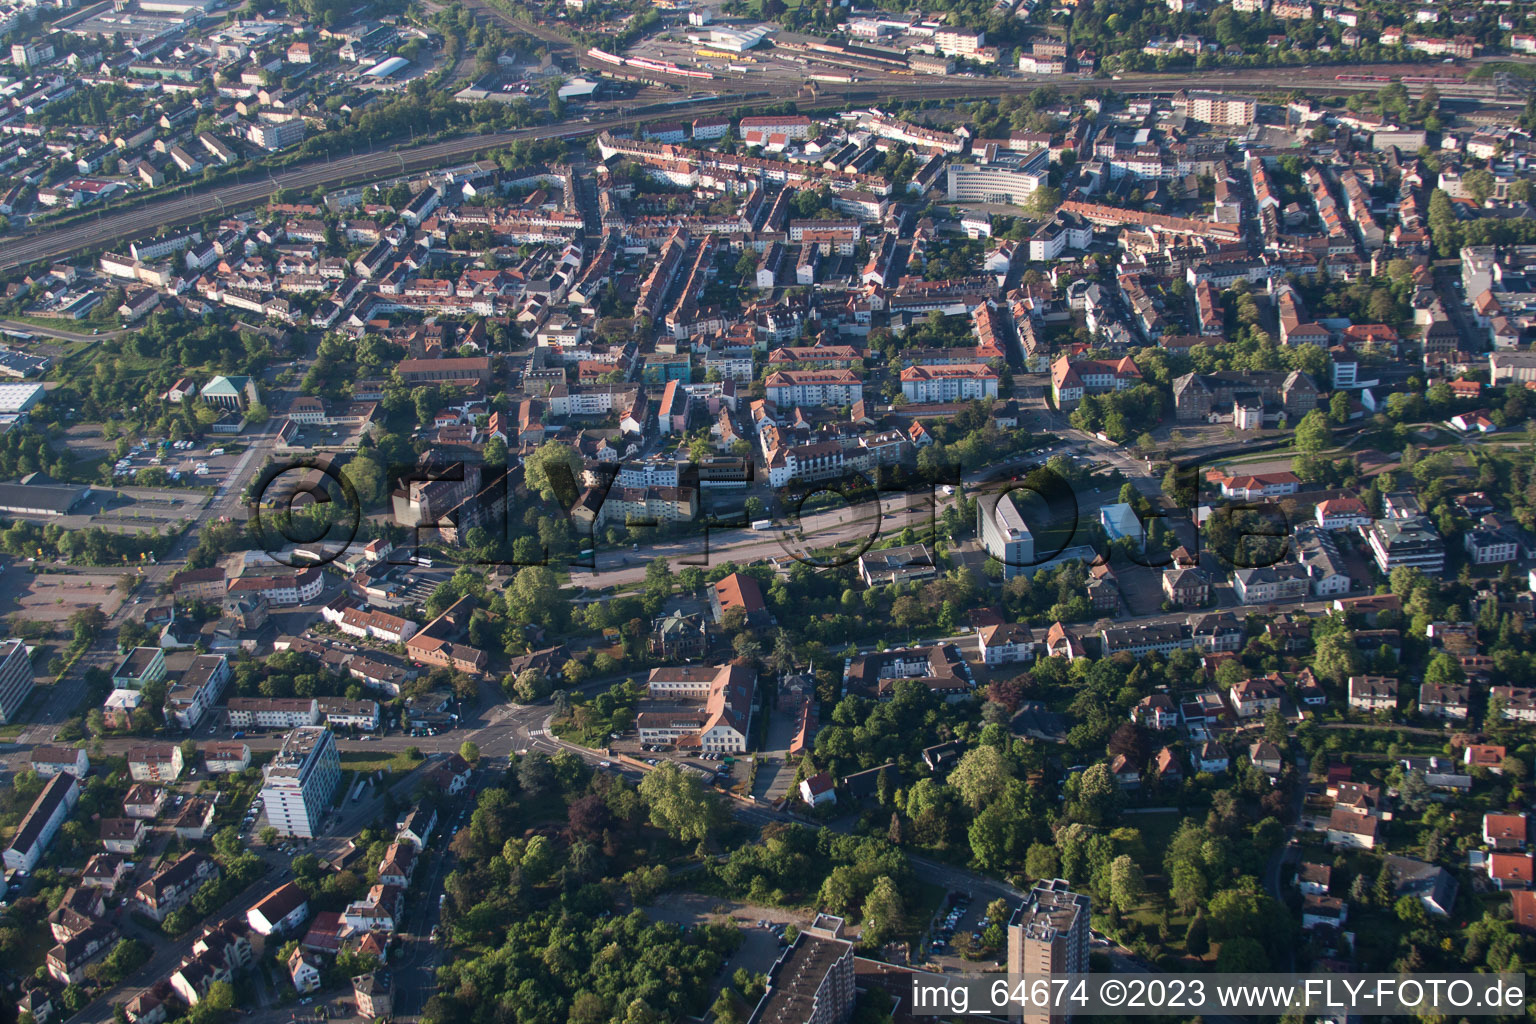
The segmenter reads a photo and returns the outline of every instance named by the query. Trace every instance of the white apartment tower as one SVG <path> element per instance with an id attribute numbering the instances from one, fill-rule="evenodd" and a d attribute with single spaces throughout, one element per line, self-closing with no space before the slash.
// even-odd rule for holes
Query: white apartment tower
<path id="1" fill-rule="evenodd" d="M 268 821 L 281 835 L 311 838 L 318 833 L 325 811 L 329 805 L 340 779 L 339 755 L 330 729 L 322 726 L 300 726 L 290 731 L 276 756 L 267 767 L 261 796 Z"/>

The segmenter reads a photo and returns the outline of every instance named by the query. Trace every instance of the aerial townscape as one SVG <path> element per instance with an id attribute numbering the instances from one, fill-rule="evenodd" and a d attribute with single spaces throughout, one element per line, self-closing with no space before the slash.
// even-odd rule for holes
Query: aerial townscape
<path id="1" fill-rule="evenodd" d="M 376 1020 L 432 1024 L 915 1024 L 913 982 L 976 975 L 1515 972 L 1536 958 L 1536 450 L 1536 12 L 1511 0 L 932 0 L 721 0 L 3 0 L 0 87 L 0 1021 L 146 1024 Z M 1007 1019 L 1056 1024 L 1068 1014 L 1035 1008 Z"/>

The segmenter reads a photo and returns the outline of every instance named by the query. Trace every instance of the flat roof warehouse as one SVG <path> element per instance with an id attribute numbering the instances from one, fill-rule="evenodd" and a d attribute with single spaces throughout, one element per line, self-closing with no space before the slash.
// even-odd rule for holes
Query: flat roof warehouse
<path id="1" fill-rule="evenodd" d="M 61 516 L 69 514 L 90 496 L 91 488 L 87 486 L 58 484 L 40 474 L 30 474 L 19 481 L 0 483 L 0 512 L 32 516 Z"/>

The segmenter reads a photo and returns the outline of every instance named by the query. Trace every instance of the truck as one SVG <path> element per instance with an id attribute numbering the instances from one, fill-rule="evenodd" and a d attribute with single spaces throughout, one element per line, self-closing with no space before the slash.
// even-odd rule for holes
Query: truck
<path id="1" fill-rule="evenodd" d="M 767 519 L 753 521 L 751 524 L 751 529 L 758 532 L 767 531 L 772 529 L 772 520 Z"/>

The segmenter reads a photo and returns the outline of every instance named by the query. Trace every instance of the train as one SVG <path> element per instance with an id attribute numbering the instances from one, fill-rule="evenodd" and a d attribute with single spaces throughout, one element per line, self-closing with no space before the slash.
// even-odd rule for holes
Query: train
<path id="1" fill-rule="evenodd" d="M 647 58 L 625 58 L 594 47 L 587 51 L 587 57 L 613 65 L 620 66 L 626 65 L 652 72 L 676 75 L 684 77 L 703 79 L 714 79 L 714 75 L 708 72 L 683 68 L 670 62 L 654 60 Z"/>
<path id="2" fill-rule="evenodd" d="M 692 78 L 707 79 L 713 79 L 714 75 L 708 72 L 682 68 L 672 63 L 645 58 L 638 58 L 633 57 L 624 59 L 623 64 L 643 70 Z"/>
<path id="3" fill-rule="evenodd" d="M 1433 75 L 1406 75 L 1397 77 L 1381 75 L 1338 74 L 1335 79 L 1340 82 L 1371 83 L 1387 83 L 1398 82 L 1404 85 L 1433 85 L 1437 86 L 1454 85 L 1466 85 L 1466 79 L 1461 76 Z"/>

